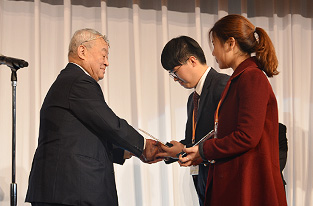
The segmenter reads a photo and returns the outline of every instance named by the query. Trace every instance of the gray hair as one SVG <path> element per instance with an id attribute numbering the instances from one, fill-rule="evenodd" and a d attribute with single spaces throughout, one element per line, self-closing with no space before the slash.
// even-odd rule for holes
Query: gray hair
<path id="1" fill-rule="evenodd" d="M 99 38 L 103 38 L 104 40 L 108 45 L 109 47 L 109 42 L 106 36 L 101 34 L 101 33 L 93 29 L 85 28 L 86 29 L 77 30 L 74 34 L 70 42 L 69 47 L 68 56 L 72 55 L 77 53 L 77 48 L 81 45 L 92 40 L 98 39 Z M 87 44 L 86 46 L 89 47 L 91 46 Z"/>

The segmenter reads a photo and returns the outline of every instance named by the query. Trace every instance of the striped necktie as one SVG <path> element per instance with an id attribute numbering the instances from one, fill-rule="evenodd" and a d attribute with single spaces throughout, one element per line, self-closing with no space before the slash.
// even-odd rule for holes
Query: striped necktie
<path id="1" fill-rule="evenodd" d="M 193 104 L 194 108 L 193 113 L 193 129 L 192 140 L 192 144 L 196 143 L 195 142 L 195 133 L 197 121 L 197 117 L 198 109 L 199 100 L 200 96 L 195 92 L 197 91 L 194 91 L 193 98 Z"/>

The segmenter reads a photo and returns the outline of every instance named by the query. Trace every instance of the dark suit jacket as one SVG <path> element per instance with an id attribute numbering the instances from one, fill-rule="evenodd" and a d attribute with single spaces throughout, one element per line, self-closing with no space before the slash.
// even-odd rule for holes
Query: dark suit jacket
<path id="1" fill-rule="evenodd" d="M 121 163 L 122 156 L 123 152 L 113 152 L 113 144 L 129 151 L 138 156 L 142 155 L 144 141 L 143 137 L 139 134 L 124 120 L 117 117 L 105 102 L 102 91 L 98 83 L 75 64 L 70 63 L 61 72 L 51 87 L 46 96 L 40 112 L 40 127 L 38 145 L 33 161 L 29 181 L 29 185 L 26 198 L 26 202 L 37 202 L 58 203 L 72 205 L 118 205 L 117 194 L 115 184 L 113 162 L 114 159 Z M 120 154 L 117 157 L 113 154 Z"/>
<path id="2" fill-rule="evenodd" d="M 210 165 L 205 204 L 212 206 L 242 206 L 287 205 L 286 198 L 280 171 L 279 160 L 278 125 L 278 113 L 277 102 L 268 79 L 263 72 L 258 66 L 256 58 L 249 58 L 240 64 L 236 69 L 230 79 L 231 83 L 225 99 L 222 101 L 219 112 L 217 138 L 211 139 L 203 143 L 203 152 L 207 160 L 216 160 L 216 164 Z"/>
<path id="3" fill-rule="evenodd" d="M 288 141 L 286 135 L 287 131 L 287 127 L 284 124 L 280 123 L 279 124 L 279 156 L 280 166 L 280 170 L 284 185 L 286 185 L 286 183 L 283 176 L 282 171 L 284 170 L 286 163 L 287 159 L 288 145 Z"/>
<path id="4" fill-rule="evenodd" d="M 196 137 L 196 142 L 198 141 L 209 132 L 214 129 L 214 114 L 221 96 L 221 94 L 229 78 L 229 76 L 225 74 L 219 73 L 215 70 L 211 68 L 206 77 L 205 81 L 200 98 L 198 110 L 197 123 L 195 135 Z M 188 119 L 187 120 L 185 134 L 185 139 L 180 142 L 188 147 L 192 146 L 192 129 L 193 107 L 193 93 L 191 93 L 188 99 L 187 108 Z M 199 173 L 196 184 L 196 189 L 200 200 L 204 203 L 204 199 L 207 177 L 208 169 L 208 165 L 201 164 L 199 167 Z"/>

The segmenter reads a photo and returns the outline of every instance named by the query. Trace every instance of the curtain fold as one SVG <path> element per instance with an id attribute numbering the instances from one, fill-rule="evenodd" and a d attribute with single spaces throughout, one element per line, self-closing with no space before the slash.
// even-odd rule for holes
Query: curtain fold
<path id="1" fill-rule="evenodd" d="M 106 101 L 117 115 L 125 119 L 136 128 L 142 128 L 165 142 L 184 139 L 187 114 L 186 104 L 188 96 L 192 91 L 183 88 L 169 78 L 168 73 L 161 67 L 160 56 L 164 45 L 172 38 L 182 35 L 187 35 L 197 40 L 205 52 L 208 64 L 221 72 L 231 74 L 232 70 L 219 70 L 208 41 L 208 31 L 218 19 L 228 14 L 235 13 L 245 16 L 256 26 L 264 28 L 272 39 L 278 57 L 280 74 L 269 80 L 276 95 L 279 108 L 279 120 L 287 126 L 288 150 L 287 164 L 284 172 L 288 205 L 313 205 L 313 163 L 313 79 L 313 65 L 312 61 L 313 39 L 313 2 L 306 0 L 291 1 L 287 0 L 209 0 L 158 0 L 154 1 L 140 0 L 22 0 L 0 0 L 0 54 L 7 56 L 24 59 L 29 62 L 29 67 L 18 70 L 17 99 L 17 166 L 18 205 L 30 205 L 24 202 L 32 159 L 37 145 L 40 107 L 49 88 L 67 62 L 68 45 L 71 37 L 76 30 L 83 28 L 93 28 L 108 36 L 110 44 L 109 59 L 110 65 L 106 71 L 105 78 L 99 82 L 103 90 Z M 115 165 L 116 181 L 120 205 L 135 206 L 156 205 L 198 205 L 198 200 L 188 168 L 180 168 L 178 164 L 166 165 L 162 162 L 150 166 L 133 157 L 122 166 Z M 0 205 L 9 205 L 11 176 L 11 92 L 10 69 L 4 65 L 0 65 L 0 134 L 1 138 L 0 149 Z"/>

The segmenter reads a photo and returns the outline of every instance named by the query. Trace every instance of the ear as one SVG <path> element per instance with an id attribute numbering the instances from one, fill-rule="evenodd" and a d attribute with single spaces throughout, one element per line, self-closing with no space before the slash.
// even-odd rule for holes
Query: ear
<path id="1" fill-rule="evenodd" d="M 230 37 L 226 42 L 226 43 L 231 51 L 232 50 L 233 50 L 236 44 L 236 40 L 232 37 Z"/>
<path id="2" fill-rule="evenodd" d="M 192 65 L 195 66 L 198 64 L 198 59 L 194 56 L 190 56 L 189 59 Z"/>
<path id="3" fill-rule="evenodd" d="M 79 58 L 85 60 L 86 58 L 86 54 L 87 50 L 85 46 L 84 45 L 80 45 L 77 49 L 77 54 Z"/>

